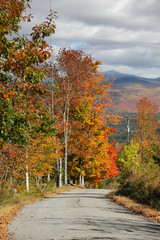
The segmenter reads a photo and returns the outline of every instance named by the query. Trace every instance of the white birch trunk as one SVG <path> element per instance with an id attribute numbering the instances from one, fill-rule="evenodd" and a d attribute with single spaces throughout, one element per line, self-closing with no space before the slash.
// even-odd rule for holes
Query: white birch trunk
<path id="1" fill-rule="evenodd" d="M 85 187 L 84 176 L 82 174 L 81 181 L 81 186 L 84 187 Z"/>
<path id="2" fill-rule="evenodd" d="M 25 175 L 26 179 L 26 191 L 29 192 L 29 176 L 28 169 L 28 165 L 26 165 L 26 171 Z"/>
<path id="3" fill-rule="evenodd" d="M 50 173 L 48 173 L 47 177 L 47 181 L 50 182 Z"/>
<path id="4" fill-rule="evenodd" d="M 29 177 L 28 168 L 28 164 L 26 164 L 26 171 L 25 175 L 26 185 L 26 191 L 29 192 Z M 26 149 L 26 162 L 28 158 L 28 149 Z"/>
<path id="5" fill-rule="evenodd" d="M 82 175 L 79 175 L 79 184 L 81 187 L 82 183 Z"/>

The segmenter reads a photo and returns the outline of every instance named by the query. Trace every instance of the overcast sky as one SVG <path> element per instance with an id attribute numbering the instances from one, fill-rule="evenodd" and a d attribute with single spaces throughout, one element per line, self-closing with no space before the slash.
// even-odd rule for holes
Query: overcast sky
<path id="1" fill-rule="evenodd" d="M 23 32 L 28 33 L 33 25 L 37 24 L 43 21 L 49 12 L 50 6 L 50 1 L 52 9 L 57 12 L 58 19 L 56 21 L 56 33 L 49 40 L 56 54 L 60 47 L 70 47 L 76 49 L 80 49 L 87 53 L 91 54 L 95 60 L 99 60 L 102 61 L 101 71 L 105 71 L 113 69 L 120 72 L 134 74 L 145 77 L 160 77 L 160 0 L 37 0 L 32 0 L 31 7 L 33 8 L 29 11 L 35 16 L 31 23 L 22 24 Z"/>

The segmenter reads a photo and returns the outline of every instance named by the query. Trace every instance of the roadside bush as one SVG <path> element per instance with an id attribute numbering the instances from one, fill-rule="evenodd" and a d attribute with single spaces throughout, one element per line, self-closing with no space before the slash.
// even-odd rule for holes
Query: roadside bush
<path id="1" fill-rule="evenodd" d="M 13 195 L 14 194 L 10 192 L 7 188 L 2 188 L 4 189 L 0 189 L 0 205 L 2 201 L 3 203 L 4 201 L 4 200 L 8 199 L 9 202 L 9 200 Z"/>
<path id="2" fill-rule="evenodd" d="M 105 188 L 112 189 L 118 189 L 119 185 L 120 185 L 118 181 L 119 177 L 119 175 L 112 178 L 108 179 L 107 178 L 104 180 L 105 186 Z"/>
<path id="3" fill-rule="evenodd" d="M 98 189 L 104 189 L 105 188 L 105 184 L 103 180 L 100 180 L 98 183 Z"/>
<path id="4" fill-rule="evenodd" d="M 123 152 L 119 155 L 117 161 L 118 167 L 120 171 L 119 180 L 120 184 L 121 184 L 125 183 L 126 179 L 127 179 L 134 174 L 139 166 L 140 161 L 138 151 L 139 153 L 139 144 L 134 142 L 132 139 L 129 145 L 125 145 L 124 148 Z"/>
<path id="5" fill-rule="evenodd" d="M 123 195 L 128 196 L 132 199 L 140 203 L 146 204 L 154 208 L 160 209 L 160 167 L 155 164 L 156 163 L 151 162 L 147 164 L 147 165 L 143 163 L 140 164 L 135 173 L 129 176 L 120 187 L 119 191 L 118 192 Z"/>

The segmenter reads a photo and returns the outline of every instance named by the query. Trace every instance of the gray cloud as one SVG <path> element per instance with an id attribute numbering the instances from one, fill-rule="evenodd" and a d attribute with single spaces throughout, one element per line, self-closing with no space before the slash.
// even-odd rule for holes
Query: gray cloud
<path id="1" fill-rule="evenodd" d="M 55 35 L 48 40 L 53 46 L 56 54 L 60 47 L 69 47 L 82 50 L 92 55 L 94 58 L 102 61 L 102 70 L 114 69 L 118 71 L 124 71 L 128 73 L 138 74 L 142 76 L 156 77 L 160 76 L 160 52 L 159 48 L 160 42 L 160 27 L 159 23 L 160 1 L 156 0 L 93 0 L 51 0 L 51 5 L 53 10 L 57 11 L 58 19 L 56 22 L 57 27 Z M 34 25 L 43 21 L 49 12 L 50 6 L 50 0 L 32 0 L 31 8 L 30 12 L 35 16 L 31 24 L 22 24 L 22 33 L 28 33 Z"/>

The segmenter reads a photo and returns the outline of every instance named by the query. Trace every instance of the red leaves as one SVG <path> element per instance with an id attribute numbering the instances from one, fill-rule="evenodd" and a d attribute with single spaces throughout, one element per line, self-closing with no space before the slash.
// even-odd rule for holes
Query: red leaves
<path id="1" fill-rule="evenodd" d="M 9 153 L 15 158 L 16 157 L 15 153 L 11 150 L 9 150 Z"/>
<path id="2" fill-rule="evenodd" d="M 66 125 L 69 129 L 70 136 L 69 143 L 69 150 L 74 156 L 72 160 L 72 164 L 69 160 L 69 173 L 76 176 L 79 171 L 85 172 L 85 179 L 91 182 L 96 182 L 106 177 L 112 177 L 118 174 L 117 170 L 115 149 L 108 143 L 108 136 L 117 131 L 106 126 L 105 115 L 105 108 L 110 100 L 109 98 L 105 96 L 105 91 L 110 87 L 110 83 L 106 85 L 101 84 L 104 80 L 102 75 L 97 71 L 98 63 L 93 61 L 91 57 L 80 51 L 68 49 L 61 49 L 57 59 L 57 64 L 52 72 L 56 83 L 60 91 L 58 93 L 57 98 L 61 99 L 60 103 L 62 104 L 66 101 L 70 109 L 70 125 L 66 121 Z M 79 158 L 82 162 L 81 168 L 79 165 Z M 63 70 L 64 75 L 57 74 Z M 73 163 L 75 169 L 71 168 Z"/>

